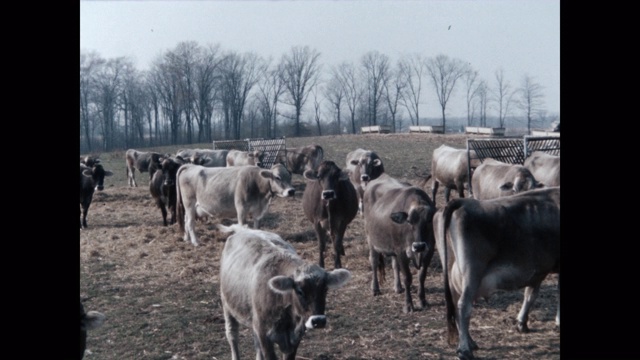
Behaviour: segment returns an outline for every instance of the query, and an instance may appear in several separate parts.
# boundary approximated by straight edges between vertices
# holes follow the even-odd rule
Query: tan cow
[[[548,187],[560,186],[560,156],[550,154],[540,151],[535,151],[524,161],[524,165],[538,181]]]
[[[133,149],[128,149],[125,154],[126,170],[128,181],[128,185],[132,187],[138,187],[135,178],[135,170],[137,169],[140,173],[149,172],[149,178],[150,180],[156,170],[150,171],[150,166],[153,169],[157,169],[160,162],[160,157],[167,156],[156,152],[144,152]]]
[[[289,171],[294,174],[303,175],[304,171],[317,169],[318,166],[323,159],[324,155],[324,150],[320,145],[315,144],[294,148],[286,148],[286,157],[283,153],[278,160],[286,166]]]
[[[384,173],[384,166],[381,159],[376,152],[359,148],[348,153],[346,157],[346,170],[349,174],[351,181],[356,189],[358,196],[359,210],[361,214],[363,211],[363,203],[362,199],[365,188],[368,182],[377,178]]]
[[[467,149],[457,149],[443,144],[433,151],[431,167],[432,185],[432,198],[435,202],[437,192],[440,184],[444,185],[444,192],[445,202],[450,201],[450,190],[457,190],[459,198],[464,198],[464,188],[469,189],[469,157],[471,157],[471,170],[476,168],[481,164],[474,150],[470,150],[468,155]]]
[[[529,170],[522,165],[504,163],[491,158],[486,158],[481,165],[477,167],[472,176],[472,180],[473,198],[480,200],[491,199],[499,197],[508,196],[534,189],[544,187],[544,184],[539,183]]]
[[[549,273],[560,273],[560,187],[553,187],[528,191],[510,196],[481,201],[473,199],[453,199],[433,217],[433,225],[436,236],[437,246],[443,269],[449,343],[454,346],[458,340],[457,354],[460,359],[473,359],[473,351],[479,347],[468,333],[473,302],[480,298],[487,298],[500,289],[509,291],[525,288],[524,300],[517,318],[518,331],[528,332],[527,322],[529,311],[537,296],[541,283]],[[555,320],[559,327],[560,321],[559,305]]]
[[[269,171],[255,166],[214,167],[210,168],[192,164],[185,164],[178,170],[176,182],[177,198],[177,215],[180,228],[184,233],[184,241],[191,241],[193,245],[198,245],[194,229],[196,218],[205,217],[237,217],[239,225],[246,224],[250,214],[253,218],[254,228],[259,228],[259,222],[266,212],[273,197],[292,197],[295,191],[291,184],[291,173],[281,164],[275,164]]]
[[[249,151],[230,150],[227,154],[226,161],[226,166],[234,166],[253,165],[261,167],[265,154],[264,152],[259,150]]]

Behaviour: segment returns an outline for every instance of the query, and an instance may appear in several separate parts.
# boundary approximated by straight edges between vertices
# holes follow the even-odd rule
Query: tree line
[[[492,87],[468,62],[441,54],[431,58],[419,54],[403,55],[394,64],[387,55],[374,51],[364,54],[357,63],[345,62],[324,68],[319,51],[305,46],[294,46],[278,60],[264,58],[252,52],[242,53],[224,50],[218,45],[201,46],[196,42],[179,42],[176,47],[160,54],[145,71],[137,69],[129,57],[105,59],[94,51],[80,53],[80,153],[140,147],[200,143],[216,140],[357,133],[361,126],[389,125],[395,133],[402,131],[408,123],[420,126],[420,104],[424,104],[424,89],[433,86],[441,112],[441,125],[446,129],[446,108],[455,89],[463,88],[465,98],[467,125],[487,126],[487,109],[496,108],[499,126],[504,127],[508,115],[518,109],[529,131],[535,123],[548,121],[543,101],[543,87],[526,73],[519,87],[515,88],[506,80],[501,69],[496,71]]]

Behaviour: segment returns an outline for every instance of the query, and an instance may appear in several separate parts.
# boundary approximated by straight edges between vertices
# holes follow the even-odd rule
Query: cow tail
[[[449,258],[448,254],[449,248],[446,236],[448,229],[450,225],[453,212],[459,208],[464,203],[459,199],[452,199],[446,206],[443,211],[443,216],[444,223],[441,229],[440,235],[443,246],[443,256],[444,260],[443,269],[445,299],[447,311],[446,314],[446,318],[448,329],[448,341],[450,345],[456,345],[458,338],[458,331],[456,321],[456,304],[454,304],[449,281],[449,266],[448,264]],[[452,238],[450,242],[454,242]]]
[[[185,221],[184,219],[185,211],[183,202],[180,189],[180,183],[179,178],[181,173],[186,170],[187,166],[181,166],[178,170],[176,174],[176,213],[177,219],[181,232],[184,232],[185,228]]]
[[[385,270],[385,259],[383,254],[379,252],[378,256],[379,256],[378,272],[379,282],[380,284],[384,284],[385,280],[386,273]]]

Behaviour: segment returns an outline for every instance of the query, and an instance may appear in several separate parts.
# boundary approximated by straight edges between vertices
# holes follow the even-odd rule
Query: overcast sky
[[[560,0],[415,0],[411,1],[391,0],[331,1],[326,0],[284,1],[97,1],[81,0],[80,5],[80,48],[82,52],[94,51],[107,59],[123,56],[131,57],[139,70],[147,69],[153,60],[164,51],[172,49],[181,41],[195,41],[202,46],[219,44],[222,50],[230,50],[242,53],[251,51],[265,58],[272,57],[277,61],[294,46],[308,46],[321,52],[320,62],[326,67],[346,61],[357,64],[365,53],[375,50],[390,57],[394,64],[400,55],[418,53],[430,58],[442,54],[468,62],[492,88],[496,87],[495,72],[501,67],[512,88],[520,87],[522,77],[527,74],[543,87],[545,109],[554,114],[560,113]],[[459,85],[447,110],[447,116],[466,116],[463,88]],[[420,110],[422,116],[439,117],[440,110],[435,93],[430,89]]]

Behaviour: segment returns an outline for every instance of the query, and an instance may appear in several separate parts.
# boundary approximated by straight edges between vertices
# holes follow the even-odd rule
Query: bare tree
[[[419,125],[419,109],[422,86],[422,81],[427,71],[426,64],[426,59],[422,56],[418,54],[414,54],[400,60],[399,69],[404,78],[404,82],[406,83],[402,96],[402,103],[407,108],[409,115],[412,124]]]
[[[347,63],[345,62],[340,65],[335,72],[344,91],[346,102],[349,110],[352,134],[356,134],[356,115],[358,110],[358,106],[362,97],[362,90],[356,68],[352,63]]]
[[[212,118],[220,82],[219,67],[223,59],[220,53],[220,45],[214,45],[202,50],[201,57],[196,64],[194,78],[196,95],[194,100],[195,112],[195,116],[198,126],[198,134],[197,138],[199,143],[205,141],[210,142],[213,140],[212,133]]]
[[[446,134],[446,116],[445,114],[446,106],[455,87],[457,80],[461,78],[467,71],[468,67],[466,63],[456,59],[452,59],[445,55],[441,54],[427,60],[427,70],[430,76],[435,89],[442,112],[442,122],[443,130]]]
[[[81,135],[84,139],[87,153],[92,151],[92,139],[95,128],[95,124],[97,117],[96,109],[94,105],[94,99],[97,94],[97,84],[96,77],[100,70],[100,67],[104,66],[106,61],[96,52],[91,52],[87,54],[81,53],[80,56],[80,123]]]
[[[96,78],[97,92],[96,105],[100,114],[101,126],[103,141],[102,150],[109,151],[116,147],[117,126],[116,125],[116,116],[119,104],[119,96],[121,91],[123,80],[123,72],[125,71],[127,60],[123,57],[108,60],[100,69]]]
[[[302,110],[310,91],[314,88],[318,80],[321,66],[318,62],[320,54],[317,50],[306,47],[292,47],[290,54],[284,54],[281,61],[283,81],[288,96],[283,103],[293,106],[295,110],[295,136],[300,136],[300,118]]]
[[[376,51],[366,53],[362,58],[361,61],[363,72],[363,79],[365,79],[366,89],[365,93],[367,104],[367,121],[369,125],[377,125],[377,117],[380,106],[382,102],[382,97],[384,93],[385,81],[386,83],[389,70],[389,57]]]
[[[529,134],[531,131],[532,120],[534,115],[540,112],[543,104],[543,94],[542,92],[543,88],[540,84],[536,83],[532,77],[527,74],[526,73],[522,79],[521,87],[517,91],[519,95],[518,107],[524,112],[527,120],[527,130]]]
[[[487,111],[489,100],[489,90],[486,81],[481,80],[478,86],[478,104],[480,113],[479,126],[483,127],[487,126],[486,122],[487,118]]]
[[[466,90],[467,119],[467,127],[472,125],[474,110],[475,99],[477,98],[480,88],[480,84],[478,80],[478,72],[470,68],[469,68],[467,72],[463,75],[463,79],[465,84]]]
[[[266,70],[262,73],[257,85],[258,89],[256,96],[259,100],[260,108],[260,112],[262,116],[266,137],[270,138],[277,136],[277,126],[278,104],[285,90],[282,73],[282,64],[271,65],[271,58],[266,64]]]
[[[174,145],[178,143],[179,132],[181,124],[182,103],[181,80],[181,76],[178,66],[179,62],[176,58],[176,54],[170,51],[168,51],[153,61],[151,72],[154,84],[160,96],[161,109],[164,115],[168,118],[169,126],[170,143]]]
[[[398,106],[403,95],[403,92],[407,84],[405,80],[406,78],[401,70],[402,64],[398,62],[396,70],[389,72],[388,79],[385,83],[384,89],[384,93],[391,119],[392,127],[392,132],[396,132],[396,119],[398,111]]]
[[[324,89],[325,89],[324,96],[329,102],[332,110],[335,116],[336,124],[338,130],[338,134],[342,134],[341,115],[342,104],[346,97],[345,93],[345,89],[341,86],[340,79],[340,75],[337,71],[337,68],[334,67],[331,71],[331,77]]]
[[[495,72],[495,76],[497,87],[494,94],[495,100],[498,104],[498,111],[499,127],[504,128],[506,124],[506,118],[508,114],[510,106],[512,102],[515,91],[511,91],[511,87],[509,83],[504,76],[504,72],[502,68],[501,68]]]
[[[323,91],[323,89],[319,89],[317,88],[321,86],[316,86],[312,91],[313,96],[314,112],[314,121],[317,127],[318,132],[318,136],[322,136],[321,121],[321,99],[318,94],[319,92]]]

